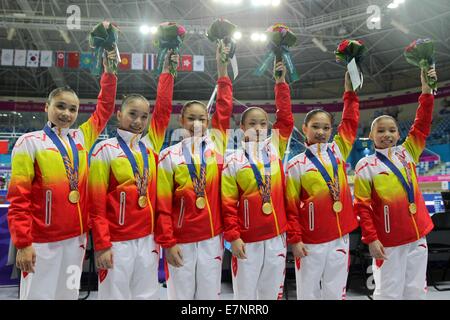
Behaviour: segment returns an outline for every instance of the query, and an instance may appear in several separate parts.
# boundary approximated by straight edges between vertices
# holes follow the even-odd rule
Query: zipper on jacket
[[[309,230],[312,231],[314,230],[314,204],[315,203],[311,202],[309,204]]]
[[[180,228],[182,227],[184,215],[184,209],[185,211],[184,204],[184,197],[181,197],[180,207],[180,211],[178,221],[177,227]]]
[[[249,214],[248,199],[244,199],[244,225],[245,229],[249,229]]]
[[[52,207],[51,209],[52,203],[52,192],[51,190],[47,190],[46,192],[45,213],[45,225],[49,226],[51,223],[51,213]]]
[[[120,195],[119,216],[119,225],[124,225],[125,216],[126,202],[126,192],[121,192]]]
[[[390,233],[390,224],[389,207],[390,206],[386,205],[384,207],[384,215],[385,231],[386,233]]]

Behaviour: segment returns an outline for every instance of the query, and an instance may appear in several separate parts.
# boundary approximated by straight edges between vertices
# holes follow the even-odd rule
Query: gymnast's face
[[[47,112],[49,121],[59,128],[69,128],[73,125],[76,120],[78,115],[79,105],[79,100],[77,96],[70,92],[61,92],[52,98],[52,100],[48,103],[46,103],[45,112]]]
[[[205,134],[208,126],[208,115],[207,111],[203,105],[197,103],[193,103],[184,109],[180,119],[180,123],[183,128],[188,131],[191,137],[202,136]]]
[[[303,124],[302,128],[305,135],[308,143],[312,145],[318,143],[327,143],[331,137],[332,129],[332,125],[330,117],[327,113],[323,112],[318,112],[312,116],[306,124]]]
[[[384,149],[389,148],[395,146],[400,138],[400,136],[396,122],[392,118],[388,117],[382,117],[373,121],[376,122],[372,125],[372,129],[370,133],[369,138],[373,141],[376,148],[379,149]]]
[[[149,106],[147,102],[141,99],[133,99],[128,101],[126,105],[122,107],[122,110],[117,111],[117,116],[119,124],[119,128],[123,130],[131,132],[135,134],[141,134],[145,129],[148,125],[150,110]]]
[[[267,113],[263,110],[259,108],[255,108],[250,110],[245,113],[241,124],[241,128],[244,132],[244,136],[246,141],[257,142],[263,141],[267,138],[268,126],[268,122]]]

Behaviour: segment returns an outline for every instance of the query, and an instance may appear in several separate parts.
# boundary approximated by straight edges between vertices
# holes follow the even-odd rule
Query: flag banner
[[[26,50],[15,50],[14,61],[14,65],[17,66],[25,66],[26,62]]]
[[[72,51],[74,52],[67,52],[67,67],[70,68],[79,68],[80,62],[80,53],[76,51]]]
[[[82,52],[80,56],[80,68],[85,69],[91,69],[91,68],[93,64],[94,57],[92,52]]]
[[[181,64],[180,62],[181,67],[181,71],[191,71],[193,70],[192,61],[193,58],[192,55],[182,55],[181,58]]]
[[[153,70],[155,66],[155,59],[156,55],[154,54],[145,54],[144,65],[144,70]]]
[[[1,61],[1,65],[8,66],[12,66],[13,64],[14,50],[12,49],[2,49]]]
[[[39,51],[35,50],[28,50],[27,55],[27,67],[38,67],[39,65]]]
[[[193,61],[194,59],[193,65],[193,71],[202,72],[204,72],[204,56],[196,55],[194,55]]]
[[[40,66],[43,67],[49,67],[53,66],[53,53],[54,52],[45,50],[40,52]]]
[[[56,66],[60,68],[64,68],[65,66],[65,52],[61,51],[58,51],[56,55]]]
[[[131,66],[131,54],[129,53],[120,53],[121,61],[119,65],[119,69],[122,70],[130,70]]]
[[[141,53],[134,53],[132,54],[131,65],[131,69],[134,70],[142,70],[144,66],[144,55]]]

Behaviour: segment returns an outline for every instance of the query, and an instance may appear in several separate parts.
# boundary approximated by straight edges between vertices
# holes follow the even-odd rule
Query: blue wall
[[[442,163],[443,162],[450,162],[450,145],[448,144],[443,144],[441,145],[437,145],[427,146],[427,148],[436,153],[440,155]]]

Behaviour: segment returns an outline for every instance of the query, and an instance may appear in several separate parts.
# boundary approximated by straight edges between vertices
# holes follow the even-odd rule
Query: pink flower
[[[406,47],[405,51],[409,52],[413,50],[416,46],[416,41],[417,40],[413,41],[410,45]]]
[[[340,52],[344,52],[345,50],[348,46],[350,42],[348,39],[343,40],[339,45],[338,50]]]
[[[178,26],[177,34],[181,37],[185,35],[186,31],[187,30],[183,27],[185,26],[179,25]]]

